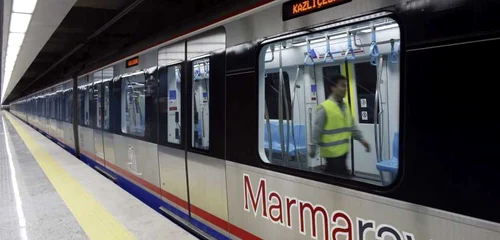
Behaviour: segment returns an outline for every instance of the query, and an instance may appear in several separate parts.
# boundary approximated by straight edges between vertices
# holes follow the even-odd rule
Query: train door
[[[63,84],[59,84],[59,85],[55,87],[56,97],[56,107],[57,113],[56,111],[55,131],[56,131],[54,136],[56,136],[61,143],[66,144],[67,141],[66,141],[64,137],[64,133],[63,114],[65,114],[65,110],[63,107],[63,103],[65,103],[64,92],[64,86]]]
[[[93,74],[93,90],[92,97],[93,99],[92,104],[94,105],[92,109],[94,113],[92,115],[95,119],[95,125],[93,131],[93,140],[94,144],[95,160],[105,166],[105,159],[103,137],[103,109],[104,105],[103,96],[103,71],[98,71]]]
[[[103,70],[102,73],[103,73],[102,94],[101,93],[102,99],[102,133],[103,151],[105,164],[107,169],[109,169],[108,165],[116,166],[114,147],[113,140],[113,134],[111,133],[110,122],[111,124],[110,103],[112,95],[113,83],[114,72],[112,67]]]
[[[64,138],[67,142],[67,145],[73,149],[73,153],[75,154],[76,152],[75,144],[75,140],[73,120],[73,109],[74,111],[73,102],[73,93],[74,95],[73,86],[73,81],[71,80],[72,81],[67,81],[64,85],[64,95],[65,100],[63,104],[63,108],[65,109],[63,117]]]
[[[225,148],[225,59],[226,37],[224,28],[219,28],[187,40],[187,92],[188,98],[185,105],[187,110],[187,138],[186,151],[188,192],[191,223],[196,225],[207,233],[217,238],[229,237],[227,221],[228,222],[227,202]]]
[[[158,58],[160,67],[159,72],[160,83],[159,100],[160,104],[159,125],[159,156],[160,172],[162,196],[167,205],[162,207],[163,211],[169,214],[178,216],[217,238],[229,236],[227,224],[228,220],[224,152],[224,109],[224,99],[225,84],[224,80],[225,54],[225,34],[222,29],[216,29],[183,42],[160,49]]]
[[[50,138],[54,140],[54,137],[55,139],[57,135],[56,132],[56,89],[55,87],[51,87],[48,91],[49,99],[49,115],[47,129],[46,133],[50,136]]]
[[[127,171],[128,177],[141,184],[145,187],[159,194],[158,155],[156,121],[157,121],[156,108],[157,66],[146,68],[152,59],[156,59],[153,51],[139,57],[145,60],[137,66],[127,69],[127,73],[122,73],[120,78],[117,78],[114,86],[121,84],[121,134],[117,134],[113,135],[114,155],[117,167],[121,168]]]
[[[187,123],[184,110],[186,78],[185,69],[185,41],[168,46],[159,50],[158,61],[159,68],[158,72],[159,80],[158,96],[159,102],[158,149],[160,176],[160,184],[162,192],[167,193],[162,195],[162,200],[168,204],[161,207],[162,211],[166,212],[170,215],[176,216],[186,221],[189,221],[189,206],[186,159],[186,134],[185,130]]]
[[[390,158],[393,147],[391,143],[398,141],[398,131],[399,119],[397,106],[399,105],[399,65],[389,61],[386,55],[379,59],[378,64],[371,64],[369,60],[362,60],[348,63],[344,72],[348,76],[349,84],[349,91],[348,95],[353,115],[359,128],[367,142],[371,145],[372,151],[366,152],[364,147],[360,144],[353,141],[348,164],[353,176],[360,178],[376,181],[380,181],[384,183],[391,182],[393,177],[391,174],[384,173],[377,169],[377,163]]]
[[[90,112],[91,112],[92,89],[92,85],[93,81],[89,81],[89,76],[82,76],[84,77],[79,77],[77,82],[78,88],[78,107],[79,111],[78,118],[78,141],[81,159],[85,162],[90,164],[95,159],[94,154],[93,131],[92,129]]]

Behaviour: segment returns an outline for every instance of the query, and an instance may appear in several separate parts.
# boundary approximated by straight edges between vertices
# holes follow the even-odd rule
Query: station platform
[[[180,240],[197,239],[196,237],[158,213],[92,169],[51,141],[6,111],[1,111],[0,117],[0,239],[10,240],[23,239],[118,239],[122,240],[131,239],[176,239]]]

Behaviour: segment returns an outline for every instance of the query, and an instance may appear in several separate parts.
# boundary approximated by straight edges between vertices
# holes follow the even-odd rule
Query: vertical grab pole
[[[384,56],[380,55],[379,66],[379,70],[378,68],[376,87],[375,97],[374,116],[374,129],[375,141],[376,159],[377,163],[381,161],[381,155],[380,142],[378,131],[379,120],[380,112],[379,106],[380,102],[380,86],[379,88],[383,65],[383,57]],[[383,184],[384,182],[383,175],[381,171],[379,171],[381,179],[381,183]]]
[[[286,132],[286,153],[287,161],[289,161],[289,154],[290,136],[290,115],[288,105],[288,97],[287,99],[288,94],[286,94],[290,91],[289,87],[288,90],[284,85],[283,92],[285,100],[284,101],[285,109],[285,113],[287,125]],[[280,68],[281,76],[283,84],[284,84],[284,78],[282,73],[281,66]]]
[[[268,157],[270,162],[272,163],[272,146],[273,148],[272,143],[273,145],[272,139],[270,123],[269,115],[268,111],[267,102],[265,105],[265,114],[267,126],[268,137],[269,147],[269,157]]]
[[[387,61],[383,61],[381,65],[380,78],[378,85],[377,83],[377,87],[379,90],[379,100],[380,108],[378,112],[379,126],[379,132],[378,136],[379,140],[379,147],[380,151],[379,156],[380,162],[383,158],[383,154],[384,144],[383,140],[384,132],[384,115],[383,117],[384,110],[382,106],[382,97],[380,84],[382,83],[382,76],[384,69],[384,64],[385,64],[387,68]]]
[[[282,43],[280,43],[279,50],[279,93],[278,106],[279,123],[280,139],[280,144],[281,144],[280,148],[282,155],[283,160],[287,162],[287,159],[285,155],[284,144],[283,120],[283,91],[282,62]]]
[[[291,111],[291,115],[292,133],[291,131],[292,136],[292,140],[294,145],[294,150],[295,156],[297,160],[299,163],[299,168],[301,168],[300,162],[300,158],[298,154],[297,148],[295,135],[294,128],[294,111],[295,95],[296,95],[295,91],[297,87],[297,83],[299,75],[300,69],[299,65],[298,67],[297,65],[297,70],[293,88],[292,96]]]

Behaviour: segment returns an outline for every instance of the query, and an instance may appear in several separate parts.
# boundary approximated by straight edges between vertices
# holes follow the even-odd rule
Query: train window
[[[110,86],[112,82],[110,81],[109,81],[105,83],[104,88],[104,129],[109,130],[110,114]]]
[[[57,94],[57,120],[61,121],[63,120],[62,115],[64,113],[65,113],[62,107],[63,105],[64,100],[64,96],[62,90],[59,90]]]
[[[50,97],[50,118],[55,119],[55,112],[56,114],[55,107],[56,107],[55,102],[55,100],[56,96],[54,91],[53,93],[51,88]],[[49,123],[50,125],[50,122]]]
[[[192,96],[193,100],[192,109],[192,124],[192,147],[204,150],[209,150],[209,80],[210,76],[209,71],[210,63],[209,58],[203,58],[192,62],[193,72],[193,83]]]
[[[104,128],[105,130],[109,130],[110,124],[110,89],[112,89],[113,70],[113,68],[108,68],[103,70],[104,92]]]
[[[132,74],[126,75],[122,78],[122,132],[134,135],[143,137],[145,134],[145,90],[146,92],[145,83],[145,77],[143,71]]]
[[[45,115],[46,118],[50,118],[51,115],[50,110],[50,103],[51,105],[50,99],[50,95],[46,92],[44,96]]]
[[[95,114],[94,114],[96,122],[96,127],[100,129],[101,127],[102,129],[102,115],[101,117],[102,109],[102,104],[101,104],[103,92],[102,94],[102,71],[100,71],[93,74],[94,83],[93,86],[94,90],[93,93],[93,97],[95,105],[93,110],[95,111]]]
[[[181,117],[181,65],[175,65],[167,67],[167,80],[168,84],[167,101],[168,116],[167,123],[168,124],[167,131],[168,138],[167,139],[169,143],[180,144],[181,138],[181,123],[180,119]]]
[[[48,96],[46,93],[44,93],[42,98],[43,106],[43,117],[45,118],[49,118],[49,113],[48,108],[49,104],[47,103],[49,103]]]
[[[280,84],[280,73],[267,73],[265,77],[265,92],[266,90],[265,100],[268,113],[270,119],[278,119],[280,111],[279,110],[281,104],[281,109],[283,109],[284,115],[281,117],[284,119],[290,120],[291,104],[290,86],[289,79],[287,72],[283,72],[283,88],[280,102],[280,92],[279,88]]]
[[[90,126],[90,107],[92,99],[92,84],[88,84],[85,89],[84,109],[85,114],[84,116],[84,120],[85,126]]]
[[[67,107],[66,117],[66,121],[71,123],[73,118],[73,108],[74,110],[73,103],[73,91],[72,89],[68,89],[67,94],[66,109]]]
[[[259,98],[261,102],[259,112],[259,153],[264,162],[321,174],[326,176],[331,175],[378,185],[388,185],[397,177],[399,162],[399,84],[400,80],[399,59],[400,32],[398,24],[393,19],[383,18],[339,28],[330,28],[312,29],[313,34],[275,41],[271,40],[262,48],[259,59]]]
[[[58,94],[59,96],[58,108],[59,108],[58,116],[58,120],[63,121],[65,120],[63,114],[67,113],[66,112],[66,109],[64,108],[65,102],[65,95],[63,90],[61,89]]]
[[[55,117],[55,110],[54,97],[54,93],[49,93],[49,118],[50,118],[54,119]]]
[[[87,109],[85,107],[85,100],[86,86],[84,85],[78,87],[78,110],[79,108],[78,115],[79,115],[78,118],[79,125],[84,126],[85,126],[85,118]]]
[[[57,108],[56,100],[57,100],[56,98],[57,96],[55,91],[54,93],[52,88],[51,90],[50,95],[51,104],[50,105],[51,118],[54,119],[56,119],[56,106]],[[50,122],[49,123],[50,125]]]
[[[62,96],[63,100],[61,102],[61,107],[62,111],[61,120],[67,122],[68,122],[67,115],[68,117],[68,110],[67,105],[69,98],[68,100],[69,89],[64,89],[62,92]]]

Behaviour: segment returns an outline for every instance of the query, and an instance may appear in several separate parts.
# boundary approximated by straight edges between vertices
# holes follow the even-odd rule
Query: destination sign
[[[282,10],[282,15],[283,21],[285,21],[298,17],[313,13],[322,10],[336,6],[353,1],[351,0],[295,0],[284,3]]]
[[[135,58],[130,59],[129,58],[126,62],[126,68],[128,68],[139,65],[139,57],[133,57]]]

